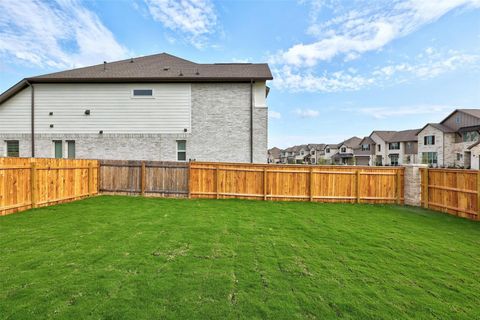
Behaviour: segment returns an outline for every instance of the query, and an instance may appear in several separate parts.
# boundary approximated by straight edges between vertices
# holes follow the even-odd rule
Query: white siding
[[[36,133],[97,133],[102,130],[106,133],[183,133],[186,128],[190,133],[191,123],[191,84],[160,84],[35,84],[35,125]],[[154,89],[154,98],[132,98],[132,89]],[[91,115],[84,115],[87,109],[91,111]],[[48,114],[53,111],[52,117]],[[50,128],[51,123],[54,127]]]
[[[254,106],[257,107],[267,107],[266,102],[266,82],[264,81],[256,81],[253,86],[253,90]]]
[[[31,118],[30,114],[31,106],[31,99],[30,88],[26,88],[0,105],[0,133],[31,133]]]

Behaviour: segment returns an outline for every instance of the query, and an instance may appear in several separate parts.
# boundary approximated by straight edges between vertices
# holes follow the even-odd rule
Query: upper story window
[[[394,143],[389,143],[389,150],[399,150],[400,148],[400,143],[398,142],[392,142]]]
[[[363,151],[369,151],[370,149],[370,144],[362,144],[361,149]]]
[[[479,133],[476,131],[470,131],[468,132],[464,132],[462,138],[463,138],[463,142],[477,141],[479,137]]]
[[[425,136],[424,139],[424,145],[434,145],[435,143],[435,136],[431,135],[432,136]]]
[[[346,151],[346,147],[342,147],[341,150],[342,153],[345,153]]]
[[[19,141],[17,140],[10,140],[6,141],[7,152],[6,155],[8,157],[19,157]]]
[[[455,118],[455,122],[456,124],[460,124],[461,122],[461,116],[459,115],[458,114]]]
[[[132,94],[133,97],[138,98],[149,98],[153,97],[153,89],[133,89]]]
[[[377,148],[378,150],[379,153],[381,150],[381,146],[379,143]]]
[[[325,152],[328,153],[330,153],[330,148],[326,148]]]

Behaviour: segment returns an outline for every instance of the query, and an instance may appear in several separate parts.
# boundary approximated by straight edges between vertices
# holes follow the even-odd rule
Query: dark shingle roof
[[[273,77],[267,64],[236,63],[201,64],[190,61],[165,53],[153,55],[113,62],[48,74],[29,78],[30,81],[55,81],[60,80],[64,81],[81,80],[116,80],[120,79],[129,80],[165,80],[174,81],[231,80],[271,80]]]
[[[32,77],[24,79],[0,95],[0,103],[8,99],[19,91],[27,87],[28,83],[63,82],[95,83],[100,82],[178,82],[243,82],[253,80],[273,80],[269,66],[265,63],[258,64],[248,63],[229,63],[201,64],[190,61],[165,53],[159,54],[135,58],[53,73]]]
[[[418,139],[417,135],[418,133],[421,129],[409,129],[411,130],[396,131],[392,136],[387,142],[402,142],[417,141]]]
[[[344,141],[338,145],[339,147],[343,145],[347,146],[349,148],[353,148],[351,149],[357,148],[362,140],[361,138],[354,136]]]
[[[428,123],[421,129],[417,132],[417,134],[424,130],[429,125],[445,133],[452,133],[456,132],[455,130],[445,125],[438,123]]]
[[[374,133],[376,133],[382,140],[387,141],[392,138],[392,136],[397,132],[395,131],[389,131],[375,130],[375,132],[374,130],[370,136]]]

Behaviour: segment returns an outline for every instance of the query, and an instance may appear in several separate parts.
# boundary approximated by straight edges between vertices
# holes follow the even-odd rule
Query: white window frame
[[[155,92],[153,88],[133,88],[131,91],[131,98],[136,99],[155,99]],[[138,96],[134,95],[134,91],[136,90],[150,90],[152,91],[152,95],[150,96]]]
[[[185,162],[187,161],[187,140],[185,139],[180,139],[175,141],[176,143],[176,161]],[[184,141],[185,143],[185,149],[183,150],[179,150],[178,147],[178,142],[180,141]],[[178,153],[180,152],[184,152],[185,154],[185,160],[179,160]]]

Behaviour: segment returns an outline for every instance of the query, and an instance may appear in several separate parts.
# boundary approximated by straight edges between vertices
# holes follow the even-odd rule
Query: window
[[[326,152],[325,150],[326,153],[330,153],[330,148],[326,148]]]
[[[72,141],[67,141],[67,155],[69,159],[75,159],[75,141],[71,140]]]
[[[435,143],[435,136],[431,135],[433,136],[425,136],[424,139],[424,145],[434,145]]]
[[[53,140],[54,146],[54,157],[57,158],[63,158],[63,144],[61,140],[55,140],[54,142]]]
[[[461,161],[463,158],[463,154],[461,153],[457,153],[456,155],[457,161]]]
[[[458,114],[455,118],[455,122],[456,124],[460,124],[461,122],[461,116],[459,115]]]
[[[10,141],[6,141],[7,152],[6,155],[8,157],[19,157],[19,141],[17,140],[8,140]]]
[[[479,137],[479,133],[476,131],[470,131],[468,132],[464,132],[463,135],[463,142],[466,142],[477,141]]]
[[[437,152],[423,152],[422,155],[422,163],[432,165],[432,166],[437,164]]]
[[[361,150],[364,151],[369,151],[370,149],[370,144],[362,144]]]
[[[153,89],[134,89],[132,94],[134,98],[135,97],[153,97]]]
[[[399,150],[400,148],[400,143],[398,142],[392,142],[394,143],[389,143],[389,150]]]
[[[399,155],[397,154],[392,154],[388,157],[390,157],[390,162],[391,166],[398,166]]]
[[[186,140],[177,140],[177,161],[186,161]]]
[[[378,148],[378,152],[381,152],[381,145],[379,143]]]
[[[342,153],[345,153],[346,151],[346,147],[342,147],[341,150]]]

